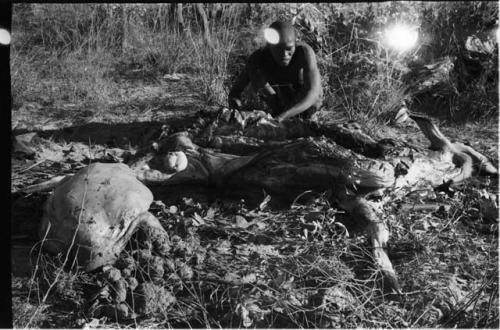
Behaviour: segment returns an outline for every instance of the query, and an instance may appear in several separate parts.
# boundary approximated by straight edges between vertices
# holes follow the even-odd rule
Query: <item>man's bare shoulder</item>
[[[248,63],[257,64],[261,64],[264,60],[266,55],[265,48],[266,47],[261,47],[250,54],[247,61]]]
[[[296,45],[297,48],[301,48],[302,49],[306,59],[311,58],[311,57],[315,56],[315,53],[311,46],[304,42],[297,42]]]

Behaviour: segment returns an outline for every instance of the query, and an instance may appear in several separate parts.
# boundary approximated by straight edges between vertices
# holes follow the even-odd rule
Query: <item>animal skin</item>
[[[53,253],[65,253],[69,251],[77,255],[78,263],[90,271],[104,265],[111,264],[115,261],[137,228],[141,227],[150,229],[168,242],[167,234],[159,222],[148,210],[153,200],[153,196],[151,192],[144,184],[137,180],[135,173],[125,164],[94,163],[82,169],[74,175],[66,178],[59,183],[45,204],[44,214],[39,229],[39,234],[43,239],[43,247]]]

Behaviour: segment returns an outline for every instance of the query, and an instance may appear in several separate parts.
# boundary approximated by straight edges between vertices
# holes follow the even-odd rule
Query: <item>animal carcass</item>
[[[432,151],[446,157],[432,157],[425,153],[408,156],[408,146],[402,141],[375,141],[355,127],[343,127],[323,128],[316,124],[296,122],[301,131],[319,130],[324,135],[289,139],[298,134],[291,124],[283,127],[260,114],[258,120],[249,120],[253,115],[230,110],[222,112],[208,134],[206,130],[176,133],[162,138],[155,147],[139,152],[128,168],[124,165],[94,164],[60,183],[48,203],[42,229],[49,229],[48,238],[53,237],[61,241],[50,246],[53,251],[65,251],[74,242],[86,248],[81,260],[90,259],[90,268],[112,262],[136,227],[142,224],[162,231],[157,221],[146,211],[152,200],[151,192],[144,185],[183,185],[191,183],[227,186],[245,190],[253,185],[278,194],[294,194],[310,189],[331,189],[334,197],[339,206],[364,223],[374,250],[375,262],[397,288],[396,275],[384,249],[389,236],[387,229],[364,197],[375,190],[396,188],[400,185],[409,185],[433,175],[440,180],[453,168],[458,169],[447,178],[452,182],[462,181],[477,171],[496,175],[496,169],[487,158],[466,146],[451,143],[428,118],[410,113],[405,114],[414,119],[437,151]],[[197,145],[192,140],[210,144],[217,141],[217,137],[224,137],[222,145],[230,149],[232,140],[241,146],[250,145],[251,154],[237,155],[220,152]],[[264,140],[274,135],[283,137],[277,141]],[[102,204],[106,198],[114,202]],[[76,212],[77,208],[84,209],[85,213]],[[373,159],[360,153],[379,157]],[[81,200],[89,200],[86,207]],[[234,126],[238,133],[234,135]]]

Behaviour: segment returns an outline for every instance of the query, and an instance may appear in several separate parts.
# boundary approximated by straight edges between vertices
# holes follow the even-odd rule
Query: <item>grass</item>
[[[478,186],[468,185],[451,197],[440,195],[430,199],[452,204],[449,212],[429,214],[421,212],[397,213],[387,221],[391,227],[390,253],[405,293],[396,299],[383,295],[371,270],[369,252],[363,237],[347,236],[343,226],[332,225],[343,218],[322,195],[309,196],[305,204],[295,204],[285,209],[251,209],[240,202],[227,200],[199,201],[185,198],[171,205],[155,204],[151,210],[168,230],[173,242],[171,256],[165,260],[159,278],[151,257],[138,257],[138,251],[142,256],[150,255],[151,244],[143,239],[132,241],[122,258],[132,260],[132,272],[128,275],[148,285],[164,288],[175,297],[175,302],[167,303],[144,291],[128,292],[127,304],[137,312],[137,318],[120,318],[117,324],[113,315],[99,313],[115,298],[92,295],[106,287],[112,288],[104,273],[87,274],[62,268],[63,258],[41,255],[39,271],[29,286],[33,294],[14,300],[14,308],[19,311],[37,306],[49,320],[44,326],[53,327],[59,313],[63,314],[68,305],[79,307],[79,313],[65,319],[64,327],[94,320],[102,327],[154,326],[159,327],[340,327],[494,327],[498,325],[498,224],[482,218]],[[16,324],[22,327],[27,325],[23,312],[16,312]],[[238,214],[254,225],[245,228],[242,222],[234,223]],[[139,307],[145,293],[148,307]],[[497,186],[482,186],[490,192]],[[194,219],[203,219],[204,225],[197,224]],[[426,220],[429,227],[419,225]],[[49,300],[39,299],[48,294]],[[144,308],[150,312],[142,315]],[[397,207],[397,200],[390,207]]]
[[[232,5],[223,7],[210,22],[210,47],[202,35],[198,19],[190,6],[186,7],[186,31],[180,31],[167,15],[170,7],[166,5],[139,6],[75,5],[66,6],[56,5],[34,6],[37,10],[29,10],[30,6],[18,5],[17,10],[25,16],[16,16],[14,22],[14,40],[11,63],[12,71],[14,110],[29,102],[36,102],[46,106],[63,101],[105,111],[117,96],[117,88],[112,71],[137,72],[140,77],[155,80],[167,73],[189,73],[200,77],[200,95],[207,104],[226,105],[228,89],[243,65],[245,56],[263,43],[258,31],[277,16],[289,19],[294,15],[297,19],[300,39],[310,40],[317,50],[318,61],[323,78],[325,94],[325,110],[341,113],[351,120],[386,122],[387,116],[408,97],[402,92],[401,71],[414,59],[422,60],[433,55],[431,45],[443,50],[440,56],[455,55],[462,50],[452,45],[443,45],[429,33],[444,35],[459,15],[468,5],[455,4],[443,5],[421,3],[415,6],[387,4],[367,6],[363,4],[350,6],[306,5],[299,8],[282,4],[263,6]],[[487,69],[477,77],[460,63],[456,63],[459,70],[457,82],[461,86],[459,95],[441,104],[430,104],[422,108],[430,113],[439,113],[456,121],[493,117],[498,114],[497,101],[496,56],[483,63]],[[407,14],[407,19],[417,24],[424,22],[429,25],[421,33],[425,45],[402,56],[384,48],[378,34],[383,28],[379,15],[389,12],[393,15],[394,5]],[[471,6],[475,15],[490,13],[494,6]],[[439,23],[430,16],[429,8],[437,10],[443,17]],[[330,13],[328,20],[321,17],[320,12]],[[484,28],[475,20],[473,25],[478,29]],[[247,95],[247,103],[252,104],[253,96]],[[70,16],[78,11],[83,17]],[[452,34],[453,41],[461,36]],[[345,20],[339,23],[341,13]],[[259,12],[260,18],[254,17]]]
[[[452,205],[450,211],[431,214],[413,212],[402,214],[392,235],[394,245],[404,246],[410,244],[409,248],[418,248],[421,252],[417,254],[410,250],[406,252],[414,256],[404,256],[405,264],[400,268],[396,266],[397,272],[408,278],[404,289],[409,292],[416,291],[405,304],[415,306],[411,313],[414,320],[419,320],[421,327],[434,326],[432,317],[439,316],[441,325],[447,327],[494,327],[498,322],[498,315],[491,310],[490,304],[498,299],[497,294],[498,287],[497,283],[498,271],[493,260],[499,259],[496,247],[498,243],[497,224],[483,217],[477,206],[481,199],[478,194],[479,189],[496,190],[496,185],[490,186],[477,183],[464,186],[456,192],[454,198],[441,194],[436,196],[436,200]]]
[[[31,282],[14,277],[13,305],[16,327],[34,326],[39,327],[79,327],[86,325],[117,328],[128,327],[328,327],[354,328],[359,327],[464,327],[493,328],[498,326],[498,218],[488,216],[486,192],[495,198],[499,181],[474,179],[455,190],[453,195],[425,190],[426,194],[416,194],[414,186],[395,196],[385,196],[392,201],[386,205],[384,211],[391,232],[389,254],[400,280],[404,294],[397,297],[385,296],[371,265],[370,250],[364,237],[357,235],[343,215],[328,199],[328,194],[305,193],[292,204],[285,205],[278,203],[272,198],[260,207],[261,200],[248,204],[238,200],[219,197],[212,194],[190,198],[170,197],[154,203],[150,209],[168,231],[172,241],[172,251],[167,259],[148,257],[152,244],[139,235],[132,241],[121,258],[131,260],[131,271],[123,271],[124,265],[115,265],[124,278],[134,278],[146,287],[127,292],[127,315],[115,313],[113,282],[101,271],[89,274],[63,267],[64,256],[51,256],[32,250],[35,268]],[[450,204],[448,212],[401,211],[400,203],[427,203]],[[479,151],[493,142],[489,134],[482,139]],[[43,147],[58,142],[41,140]],[[29,177],[33,175],[28,171],[19,174]],[[67,313],[71,309],[79,313]]]
[[[109,76],[111,56],[103,52],[94,54],[90,56],[75,52],[68,54],[44,53],[40,51],[40,53],[34,53],[27,56],[20,54],[13,53],[11,57],[11,70],[13,85],[13,111],[28,103],[37,103],[46,108],[55,109],[70,105],[78,105],[80,110],[87,108],[93,108],[104,112],[116,94],[118,86]]]

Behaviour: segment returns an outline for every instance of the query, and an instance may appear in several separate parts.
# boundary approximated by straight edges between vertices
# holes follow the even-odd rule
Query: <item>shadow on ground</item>
[[[158,136],[163,125],[167,125],[170,129],[175,131],[182,130],[192,125],[196,115],[192,114],[178,119],[174,118],[164,121],[133,122],[131,123],[91,123],[66,127],[60,129],[31,131],[27,129],[13,130],[12,135],[18,135],[31,132],[35,132],[40,137],[48,139],[50,138],[56,141],[77,142],[106,145],[110,147],[123,146],[128,144],[133,145],[141,145],[153,140]]]
[[[38,225],[42,216],[43,208],[43,204],[47,198],[47,194],[37,193],[28,195],[20,193],[14,193],[11,198],[11,264],[13,276],[29,276],[32,271],[31,251],[34,245],[38,241],[37,232]]]

